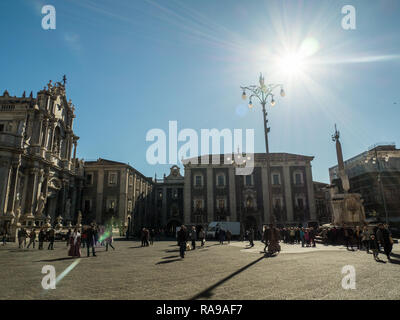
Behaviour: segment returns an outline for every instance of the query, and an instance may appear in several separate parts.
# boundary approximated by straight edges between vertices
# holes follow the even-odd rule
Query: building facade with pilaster
[[[146,177],[128,164],[99,158],[97,161],[85,161],[85,184],[83,193],[82,210],[82,220],[83,224],[89,224],[93,222],[103,225],[111,223],[117,224],[130,233],[137,231],[142,225],[147,226],[152,222],[154,211],[153,182],[152,178]]]
[[[205,226],[212,221],[234,221],[241,222],[243,228],[254,228],[261,231],[264,224],[269,224],[272,218],[278,226],[298,225],[316,221],[316,213],[311,164],[313,157],[286,153],[270,153],[271,173],[271,190],[268,190],[266,155],[262,153],[253,154],[254,169],[252,173],[247,175],[238,175],[234,164],[230,162],[232,155],[212,155],[184,160],[184,212],[183,223],[199,226]],[[269,212],[269,192],[272,192],[272,204],[273,212]],[[215,157],[219,158],[218,164],[212,164]],[[245,155],[241,159],[249,159]]]

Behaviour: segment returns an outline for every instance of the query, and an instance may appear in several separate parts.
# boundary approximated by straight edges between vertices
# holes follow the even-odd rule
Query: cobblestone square
[[[68,257],[65,243],[56,242],[54,250],[21,249],[15,243],[0,247],[0,264],[2,265],[0,299],[161,299],[227,299],[231,300],[242,299],[261,300],[284,299],[400,299],[400,249],[397,243],[394,247],[393,263],[384,263],[387,259],[381,253],[382,263],[374,262],[372,255],[362,251],[348,251],[345,247],[319,245],[315,248],[302,248],[298,245],[282,245],[282,252],[276,257],[267,257],[262,253],[263,244],[257,241],[254,248],[247,248],[247,242],[234,242],[220,246],[217,242],[207,242],[205,247],[187,252],[185,259],[180,259],[176,242],[170,241],[155,242],[153,246],[143,248],[137,241],[114,241],[116,249],[106,252],[104,247],[97,248],[97,257],[86,258],[86,249],[82,249],[83,256],[76,265],[58,282],[55,290],[43,290],[41,283],[44,276],[41,272],[44,265],[54,265],[57,277],[76,260]],[[341,271],[344,265],[353,265],[356,271],[356,290],[344,290],[341,285],[344,275]]]

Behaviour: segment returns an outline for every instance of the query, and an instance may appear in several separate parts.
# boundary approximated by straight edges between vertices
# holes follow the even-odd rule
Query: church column
[[[311,220],[316,220],[316,212],[315,203],[314,188],[313,184],[312,175],[311,164],[307,164],[305,169],[306,175],[308,202],[309,211]]]
[[[184,175],[184,219],[183,223],[186,224],[190,223],[191,217],[192,200],[191,195],[192,180],[191,177],[191,170],[187,165],[184,170],[185,170]]]
[[[230,221],[239,221],[239,217],[237,215],[236,195],[235,176],[235,168],[231,166],[228,170],[229,174],[229,197],[230,217]]]
[[[262,189],[263,200],[264,218],[264,223],[270,223],[270,217],[271,215],[269,211],[269,193],[270,191],[268,187],[268,172],[266,167],[262,167],[261,169]]]
[[[164,226],[166,225],[168,221],[166,220],[168,219],[167,216],[167,187],[165,186],[163,186],[162,191],[162,206],[161,210],[162,218],[162,223]]]
[[[19,169],[20,165],[20,161],[19,160],[17,161],[13,161],[12,163],[11,174],[10,179],[11,177],[8,197],[7,214],[13,215],[14,213],[14,209],[16,194],[18,178]]]
[[[2,159],[0,159],[0,198],[0,215],[2,215],[6,213],[7,209],[7,198],[8,192],[7,192],[11,175],[12,168],[8,160]]]
[[[206,188],[207,200],[207,222],[209,223],[214,220],[214,192],[213,173],[213,169],[211,165],[208,165],[207,170],[206,168],[207,176],[207,184]]]
[[[103,195],[104,175],[104,171],[103,169],[99,169],[98,172],[98,180],[97,189],[96,208],[96,221],[97,223],[101,223],[103,211]]]
[[[288,165],[284,165],[283,170],[284,187],[285,197],[285,202],[286,214],[287,222],[293,222],[294,218],[293,205],[292,192],[292,188],[290,172],[290,166]]]
[[[35,202],[35,196],[37,193],[37,186],[39,170],[38,168],[32,168],[28,169],[28,189],[25,206],[25,215],[29,215],[29,216],[33,214],[35,210],[34,206]]]

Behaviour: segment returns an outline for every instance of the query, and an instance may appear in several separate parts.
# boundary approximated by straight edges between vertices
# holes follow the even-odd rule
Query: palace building
[[[184,178],[184,212],[183,223],[188,224],[205,226],[212,221],[236,221],[241,222],[244,228],[252,227],[261,231],[263,224],[269,224],[272,219],[278,225],[296,225],[316,220],[316,213],[311,165],[313,157],[284,153],[270,153],[271,171],[271,190],[268,190],[266,159],[265,153],[255,153],[254,158],[254,169],[252,175],[235,175],[235,165],[226,163],[225,158],[233,155],[219,155],[220,159],[219,164],[213,164],[212,158],[217,157],[210,155],[208,161],[201,163],[205,156],[184,160],[185,173]],[[269,197],[268,192],[272,192],[272,202],[273,212],[269,212]]]

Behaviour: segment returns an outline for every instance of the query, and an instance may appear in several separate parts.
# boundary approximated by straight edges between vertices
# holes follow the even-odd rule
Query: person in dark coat
[[[372,234],[371,236],[370,234],[369,245],[368,244],[369,248],[372,251],[374,259],[377,261],[379,260],[378,255],[379,254],[378,243],[376,239],[374,234]]]
[[[391,260],[390,255],[392,250],[393,244],[393,242],[390,231],[381,223],[382,224],[379,224],[376,237],[379,243],[384,249],[384,251],[387,257],[389,262],[391,262]]]
[[[48,250],[54,250],[55,233],[55,230],[53,228],[49,228],[51,229],[48,232],[48,239],[49,241]]]
[[[38,237],[39,243],[38,249],[41,250],[43,249],[43,243],[45,239],[45,233],[43,229],[44,228],[42,228],[39,233]]]
[[[177,238],[180,248],[180,254],[181,258],[184,258],[185,253],[186,249],[187,235],[186,228],[183,224],[177,234]]]
[[[252,248],[254,245],[254,230],[252,227],[249,232],[249,243]]]
[[[86,236],[87,255],[88,258],[90,255],[90,246],[92,249],[92,254],[94,257],[96,256],[95,247],[97,235],[97,231],[93,223],[89,229],[87,229]]]

